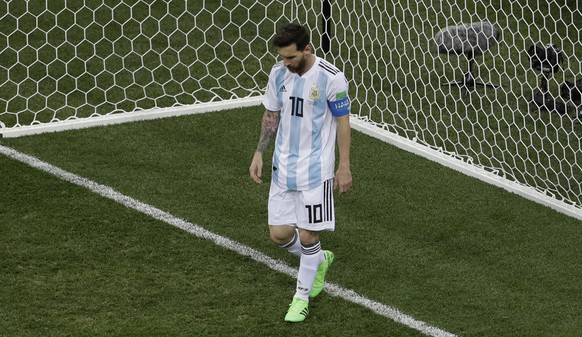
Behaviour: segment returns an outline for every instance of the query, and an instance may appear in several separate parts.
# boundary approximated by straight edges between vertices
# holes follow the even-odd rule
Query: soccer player
[[[316,56],[306,27],[291,22],[279,29],[272,40],[282,60],[274,65],[270,73],[263,104],[266,109],[263,116],[259,143],[249,168],[250,177],[258,184],[262,183],[263,154],[272,139],[276,137],[272,165],[271,180],[268,204],[268,220],[271,240],[300,258],[296,291],[285,318],[289,322],[301,322],[307,317],[309,299],[318,296],[324,287],[326,273],[334,258],[334,253],[321,249],[320,236],[321,231],[333,231],[335,227],[333,188],[339,189],[340,196],[348,191],[352,183],[350,167],[350,126],[349,122],[350,102],[347,93],[347,84],[344,74],[332,64]],[[334,176],[336,141],[338,145],[339,162]]]

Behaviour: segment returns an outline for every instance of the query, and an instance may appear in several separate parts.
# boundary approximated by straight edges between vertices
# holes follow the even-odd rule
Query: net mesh
[[[261,94],[267,77],[262,63],[273,63],[274,56],[266,52],[270,42],[265,37],[271,35],[278,23],[290,15],[289,1],[258,2],[249,0],[203,1],[173,1],[143,0],[123,1],[97,0],[75,1],[53,0],[49,1],[4,1],[0,5],[0,120],[7,128],[157,108],[163,108],[244,97]]]
[[[415,1],[357,1],[332,1],[333,22],[331,51],[326,57],[334,63],[342,65],[347,77],[351,79],[351,94],[354,98],[352,112],[363,120],[387,131],[404,137],[539,191],[571,205],[582,207],[582,177],[580,107],[581,103],[575,91],[565,92],[565,83],[582,79],[582,8],[578,1],[546,2],[528,2],[500,1],[495,5],[486,2],[460,1],[421,2]],[[459,36],[459,26],[488,22],[499,31],[499,38],[485,49],[468,55],[458,51],[439,52],[435,38],[440,31],[453,31],[449,38]],[[545,46],[553,43],[565,58],[556,72],[548,75],[532,67],[528,51],[533,46]],[[320,8],[299,4],[299,21],[308,22],[321,31]],[[476,81],[500,86],[465,88],[457,85],[445,85],[451,82],[462,82],[473,57],[472,76]],[[545,102],[536,101],[542,91]],[[543,80],[547,78],[547,90],[542,89]]]

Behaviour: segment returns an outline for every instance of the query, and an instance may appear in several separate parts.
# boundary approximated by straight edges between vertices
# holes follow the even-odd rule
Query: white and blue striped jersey
[[[283,188],[291,190],[311,190],[334,176],[335,159],[336,123],[333,118],[349,114],[350,103],[347,94],[347,84],[344,74],[332,64],[316,56],[315,64],[302,76],[291,72],[280,62],[274,65],[270,73],[268,85],[263,104],[268,111],[280,111],[280,118],[273,157],[272,176],[272,182]]]

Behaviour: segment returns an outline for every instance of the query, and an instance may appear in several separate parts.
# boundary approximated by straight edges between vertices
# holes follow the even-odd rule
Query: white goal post
[[[354,127],[367,133],[582,219],[582,127],[579,118],[581,104],[575,81],[582,83],[582,6],[578,0],[477,2],[466,0],[425,1],[365,0],[361,1],[235,0],[91,0],[77,1],[53,0],[49,1],[5,1],[0,4],[0,136],[5,137],[232,108],[260,104],[269,69],[277,57],[269,42],[277,26],[294,20],[310,26],[316,53],[342,68],[350,82]],[[536,67],[531,50],[543,50],[548,57],[547,45],[553,45],[558,55],[555,68]],[[478,47],[452,41],[466,34]]]

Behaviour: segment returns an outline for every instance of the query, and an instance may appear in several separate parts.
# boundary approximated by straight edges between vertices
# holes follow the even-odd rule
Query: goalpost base
[[[124,113],[120,113],[88,118],[71,119],[65,121],[43,124],[10,128],[6,129],[0,129],[0,138],[10,138],[43,133],[54,132],[92,127],[138,121],[155,119],[201,113],[260,105],[263,96],[234,99],[217,102],[201,103],[192,105],[176,107],[151,109]]]
[[[501,188],[521,196],[527,199],[549,207],[559,212],[580,220],[582,220],[582,209],[566,203],[545,194],[531,187],[518,183],[459,159],[445,153],[392,133],[356,117],[350,119],[350,123],[353,129],[383,141],[404,150],[418,155],[464,174],[478,179],[482,181]]]

